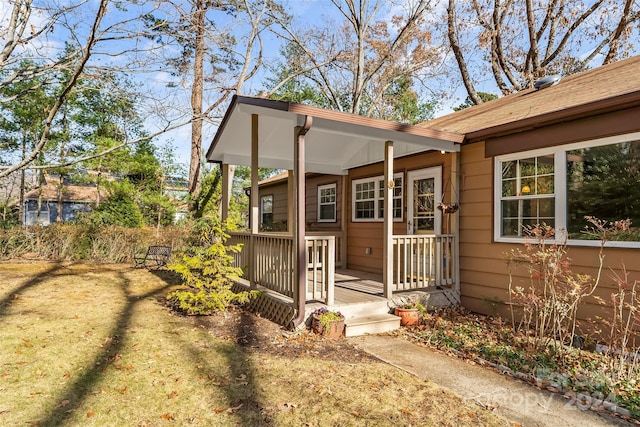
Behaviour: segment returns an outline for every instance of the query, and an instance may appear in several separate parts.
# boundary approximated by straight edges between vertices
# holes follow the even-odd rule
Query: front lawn
[[[203,323],[194,318],[186,318],[170,314],[163,301],[173,284],[167,271],[156,274],[128,266],[57,263],[2,263],[0,269],[0,425],[156,426],[161,425],[228,426],[309,425],[441,425],[450,426],[505,425],[509,423],[429,383],[369,357],[355,353],[350,361],[334,360],[318,348],[323,342],[299,342],[292,353],[263,351],[247,338],[251,328],[268,328],[274,342],[284,349],[295,348],[286,341],[300,339],[296,334],[290,337],[270,322],[243,314],[234,314],[241,321],[235,333],[215,334],[215,322]]]

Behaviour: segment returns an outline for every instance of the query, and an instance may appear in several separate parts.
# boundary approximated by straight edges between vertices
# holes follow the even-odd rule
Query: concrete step
[[[359,336],[367,334],[375,334],[382,333],[394,330],[400,328],[400,317],[386,313],[380,314],[372,314],[355,317],[350,317],[345,319],[345,336],[348,337]]]
[[[369,301],[360,303],[340,304],[328,307],[329,309],[339,311],[347,318],[365,316],[375,314],[380,314],[389,313],[391,310],[387,300],[382,300],[378,301]]]

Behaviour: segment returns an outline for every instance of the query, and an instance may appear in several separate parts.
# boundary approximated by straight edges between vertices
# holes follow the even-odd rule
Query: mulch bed
[[[356,348],[343,337],[336,339],[328,339],[314,333],[308,328],[297,331],[287,331],[277,324],[256,314],[237,308],[233,308],[228,311],[207,316],[190,316],[185,319],[206,330],[211,334],[219,338],[232,341],[246,349],[250,353],[266,353],[285,358],[292,358],[307,357],[339,362],[353,363],[357,361],[379,362],[378,359]]]

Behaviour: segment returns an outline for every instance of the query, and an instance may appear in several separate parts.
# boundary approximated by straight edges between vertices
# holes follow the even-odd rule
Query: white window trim
[[[582,148],[594,147],[640,140],[640,132],[626,134],[558,146],[549,148],[527,151],[498,156],[494,157],[494,192],[493,213],[494,241],[505,243],[522,243],[525,237],[509,237],[501,236],[501,210],[502,170],[501,166],[502,162],[554,154],[554,187],[556,242],[561,243],[566,240],[567,244],[573,246],[599,247],[602,242],[593,240],[566,239],[567,219],[566,204],[566,152]],[[605,247],[640,248],[640,242],[606,241]]]
[[[383,198],[379,198],[380,186],[380,181],[384,181],[384,175],[380,175],[352,180],[351,204],[352,222],[383,222],[385,219],[378,216],[379,210],[378,202],[382,203]],[[356,201],[355,197],[356,191],[356,185],[365,182],[374,182],[374,218],[356,218],[356,208],[355,210]],[[394,181],[399,178],[401,179],[401,186],[402,190],[399,197],[395,197],[392,199],[399,199],[400,201],[401,214],[400,218],[393,218],[393,222],[402,222],[404,218],[404,209],[405,181],[403,172],[393,174]]]
[[[337,222],[337,186],[335,182],[330,184],[320,185],[317,188],[317,222],[322,223],[333,223]],[[322,204],[321,199],[321,194],[322,190],[329,189],[334,188],[335,199],[333,203],[333,207],[334,217],[333,219],[323,219],[320,217],[321,213],[321,207],[324,205],[329,205],[329,203]]]

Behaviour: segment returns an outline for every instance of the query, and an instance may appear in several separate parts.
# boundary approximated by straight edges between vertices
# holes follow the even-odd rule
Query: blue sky
[[[147,131],[152,133],[166,126],[167,122],[160,119],[158,98],[161,99],[166,112],[173,117],[174,122],[188,119],[190,112],[190,87],[188,79],[182,80],[166,72],[156,71],[149,71],[145,73],[133,72],[133,76],[137,82],[145,87],[139,101],[145,108],[142,113],[146,120]],[[293,15],[298,25],[306,26],[316,24],[324,24],[333,18],[337,23],[342,20],[331,1],[327,0],[286,0],[285,4],[286,10]],[[103,52],[92,60],[97,64],[108,62],[112,65],[134,70],[130,62],[136,59],[133,51],[152,47],[153,43],[143,37],[138,39],[105,43],[98,48]],[[158,145],[171,144],[175,147],[178,160],[183,163],[188,164],[190,153],[191,127],[185,126],[179,129],[158,137],[153,141]],[[69,36],[60,26],[53,31],[29,51],[41,58],[54,58],[63,47],[65,39]],[[137,16],[141,11],[152,12],[156,10],[157,4],[147,0],[139,0],[135,3],[127,3],[130,12],[124,12],[114,8],[113,2],[103,25],[116,23],[130,16]],[[450,96],[440,107],[436,115],[441,115],[450,112],[452,106],[460,104],[466,96],[466,92],[459,86],[447,88]],[[278,57],[279,40],[272,35],[264,33],[266,61],[272,62]],[[264,74],[246,83],[242,94],[257,94],[262,88]],[[82,39],[90,23],[91,14],[81,9],[76,18],[81,30],[80,38]],[[2,34],[11,5],[7,0],[1,0],[0,5],[0,42]],[[56,0],[60,4],[67,5],[77,1],[83,3],[82,8],[88,10],[95,10],[99,0]],[[210,125],[205,128],[203,135],[203,149],[206,150],[215,133],[215,127]],[[486,88],[481,86],[481,90],[496,93],[495,85],[487,72]],[[37,28],[41,25],[42,16],[35,15],[30,22]],[[224,31],[234,32],[233,28],[228,26],[229,22],[219,22]],[[437,0],[436,12],[442,12],[446,2]],[[128,55],[112,56],[124,49],[131,49]],[[406,0],[398,0],[395,7],[400,7]],[[35,0],[36,3],[48,3],[50,0]],[[175,87],[170,91],[166,90],[167,83]],[[159,62],[163,62],[163,57],[157,57]],[[217,19],[225,20],[221,14]]]

